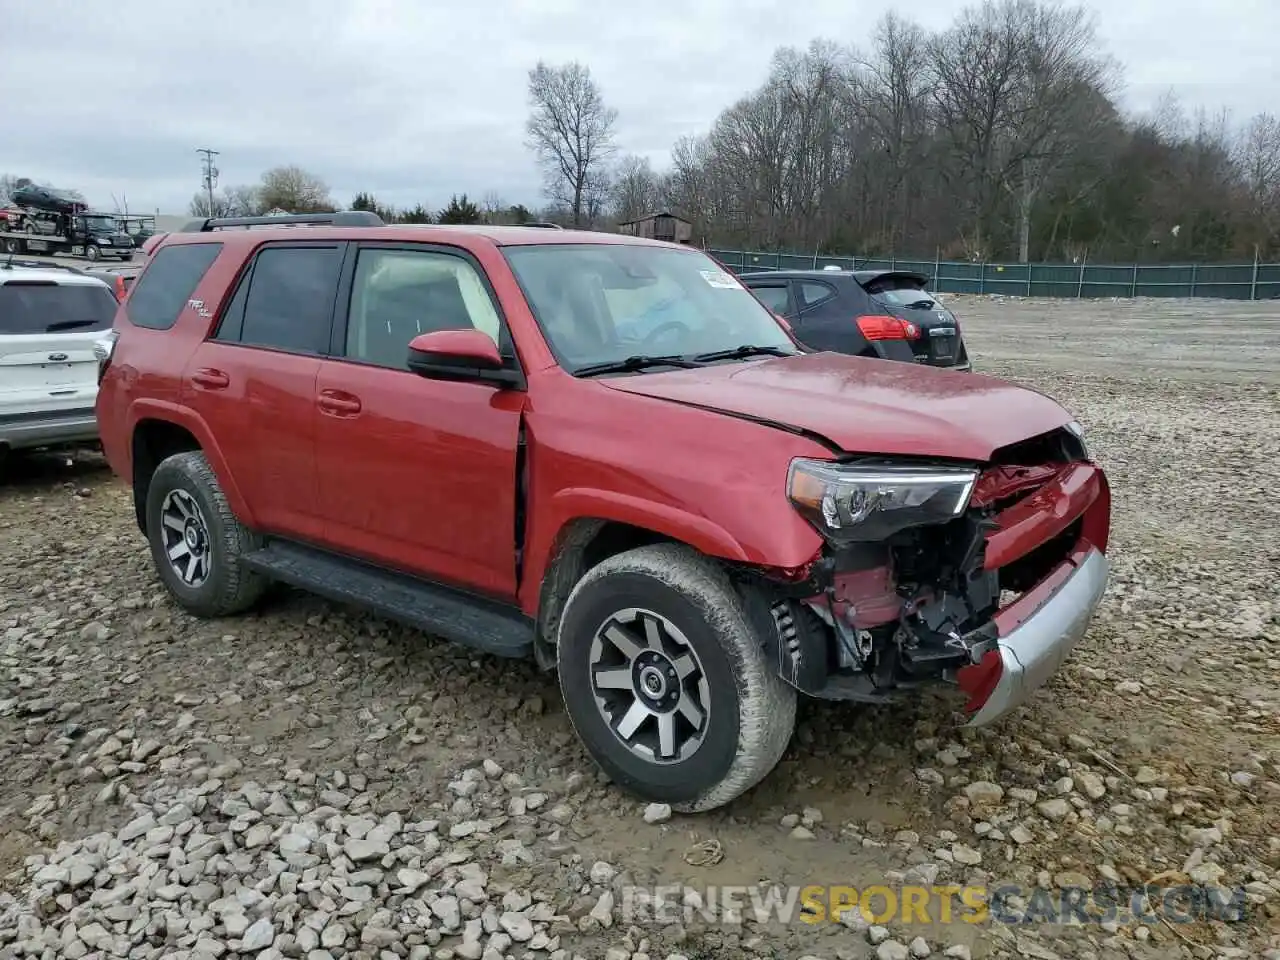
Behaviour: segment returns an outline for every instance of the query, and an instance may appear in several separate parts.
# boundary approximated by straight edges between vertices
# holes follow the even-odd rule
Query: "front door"
[[[408,344],[416,335],[434,330],[476,328],[506,344],[499,307],[478,263],[456,248],[424,245],[383,245],[361,243],[345,274],[331,357],[321,361],[315,388],[318,497],[326,524],[325,540],[335,549],[433,580],[467,587],[509,601],[516,595],[517,457],[524,392],[483,384],[425,379],[407,370]]]

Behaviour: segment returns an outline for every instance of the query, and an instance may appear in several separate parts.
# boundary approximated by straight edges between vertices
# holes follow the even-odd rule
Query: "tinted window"
[[[815,282],[801,282],[800,287],[800,297],[802,308],[807,308],[815,305],[833,296],[834,292],[831,287],[823,283]]]
[[[135,325],[153,329],[168,329],[172,327],[203,277],[222,249],[222,243],[194,243],[166,246],[157,251],[130,292],[126,307],[127,318]]]
[[[246,300],[240,342],[304,353],[324,353],[329,343],[332,309],[340,261],[340,252],[338,247],[283,247],[264,249],[255,259]]]
[[[788,288],[784,285],[777,286],[752,286],[751,288],[760,300],[772,311],[779,314],[784,314],[788,308]]]
[[[406,368],[408,343],[418,334],[441,330],[478,329],[499,342],[500,318],[478,272],[465,258],[427,251],[364,249],[359,254],[355,268],[346,335],[345,356],[394,368]]]
[[[33,334],[105,330],[111,328],[117,304],[107,287],[99,284],[60,285],[50,281],[11,281],[0,286],[0,335]]]

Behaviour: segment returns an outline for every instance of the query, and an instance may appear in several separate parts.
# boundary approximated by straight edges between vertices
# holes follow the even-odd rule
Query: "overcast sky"
[[[83,192],[93,205],[108,209],[123,196],[132,211],[183,213],[200,183],[199,146],[218,149],[221,186],[255,182],[269,166],[294,162],[324,177],[341,204],[363,189],[396,206],[443,206],[451,193],[498,191],[507,202],[541,203],[539,173],[523,143],[527,71],[540,57],[554,63],[577,59],[587,64],[619,116],[619,145],[664,165],[676,137],[705,131],[718,112],[763,80],[776,45],[805,45],[815,36],[862,44],[879,16],[891,7],[932,29],[947,26],[965,0],[789,0],[211,0],[0,0],[2,145],[0,171]],[[1171,87],[1190,105],[1226,106],[1240,119],[1262,110],[1280,111],[1280,72],[1273,53],[1280,30],[1280,0],[1126,0],[1101,6],[1100,29],[1109,51],[1125,63],[1126,107],[1147,110]]]

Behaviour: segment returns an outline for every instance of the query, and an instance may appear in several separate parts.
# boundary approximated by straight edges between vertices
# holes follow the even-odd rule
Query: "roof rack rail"
[[[526,227],[561,230],[564,228],[556,223],[545,221],[530,221],[519,225]]]
[[[203,218],[190,221],[179,231],[183,233],[206,232],[220,229],[281,226],[320,225],[343,227],[378,227],[386,225],[377,214],[370,211],[347,210],[332,213],[276,215],[221,218]]]
[[[77,274],[85,274],[84,269],[68,264],[28,259],[18,259],[13,254],[0,260],[0,269],[9,269],[15,267],[37,269],[58,269]]]

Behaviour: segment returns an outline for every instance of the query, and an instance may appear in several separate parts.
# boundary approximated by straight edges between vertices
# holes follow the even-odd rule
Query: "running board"
[[[384,568],[289,541],[272,539],[265,547],[243,556],[244,564],[270,578],[339,602],[350,604],[443,638],[499,657],[522,658],[532,655],[536,623],[516,608]]]

